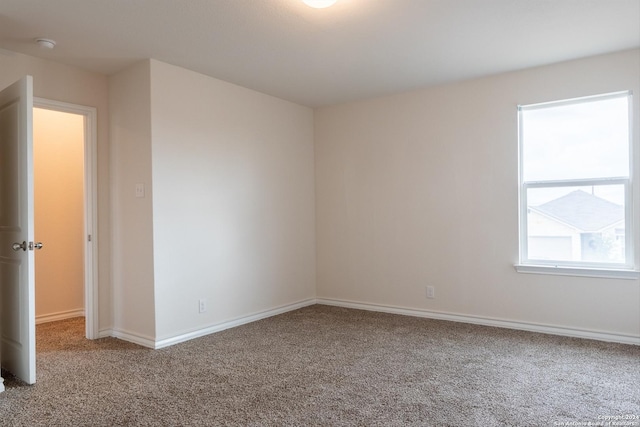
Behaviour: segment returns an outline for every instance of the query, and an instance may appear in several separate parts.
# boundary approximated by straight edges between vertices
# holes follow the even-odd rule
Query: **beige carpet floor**
[[[316,305],[155,351],[112,338],[90,341],[83,338],[83,318],[40,325],[37,329],[37,385],[26,386],[10,376],[5,381],[7,390],[0,395],[0,425],[5,426],[474,426],[553,426],[563,422],[583,423],[622,419],[640,424],[640,368],[640,347],[632,346]]]

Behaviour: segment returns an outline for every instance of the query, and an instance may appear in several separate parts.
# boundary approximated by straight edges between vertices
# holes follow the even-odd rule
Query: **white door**
[[[29,384],[35,383],[35,293],[34,266],[34,235],[32,121],[33,97],[31,76],[27,76],[0,92],[0,322],[1,338],[0,357],[2,366],[19,378]]]

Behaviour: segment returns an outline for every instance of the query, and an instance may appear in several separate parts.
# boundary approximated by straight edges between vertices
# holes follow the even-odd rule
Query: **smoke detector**
[[[53,40],[44,38],[39,38],[35,40],[39,47],[43,48],[44,49],[53,49],[57,43]]]

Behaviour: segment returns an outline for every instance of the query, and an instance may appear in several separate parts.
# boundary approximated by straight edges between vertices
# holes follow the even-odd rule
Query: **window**
[[[623,92],[597,96],[531,105],[519,106],[520,174],[520,265],[616,270],[633,270],[632,206],[631,171],[631,92]]]

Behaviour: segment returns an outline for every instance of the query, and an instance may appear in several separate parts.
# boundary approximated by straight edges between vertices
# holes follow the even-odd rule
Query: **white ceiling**
[[[329,9],[311,9],[299,0],[0,0],[0,55],[13,51],[54,60],[107,74],[113,73],[140,59],[153,58],[308,106],[322,106],[438,84],[594,55],[640,47],[640,0],[340,0]],[[42,50],[33,42],[38,36],[57,40],[54,51]]]

